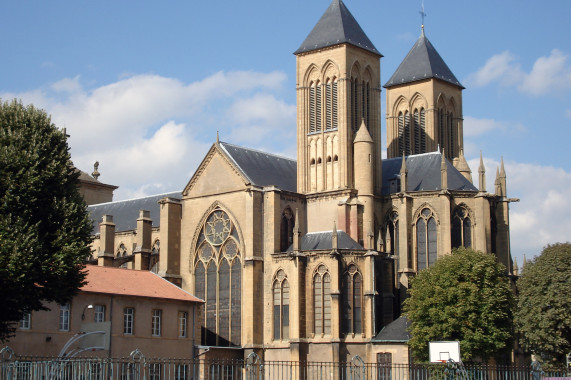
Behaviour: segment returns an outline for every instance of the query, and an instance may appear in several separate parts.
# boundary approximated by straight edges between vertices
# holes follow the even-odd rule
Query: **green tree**
[[[0,305],[0,340],[5,341],[12,335],[17,322],[27,312],[46,309],[46,302],[64,303],[70,301],[84,283],[84,263],[90,254],[90,237],[91,225],[89,221],[85,203],[78,191],[77,182],[78,175],[71,162],[65,134],[55,127],[46,113],[31,106],[25,106],[19,101],[4,102],[0,100]]]
[[[505,267],[497,262],[494,255],[463,248],[454,249],[452,254],[438,259],[434,266],[421,271],[412,279],[408,298],[404,304],[404,311],[411,324],[410,330],[411,338],[409,345],[415,358],[422,361],[428,360],[428,342],[433,341],[459,341],[462,361],[471,361],[478,358],[486,360],[491,357],[499,357],[510,349],[513,338],[513,329],[512,324],[515,301]]]
[[[565,354],[571,352],[571,243],[558,243],[544,248],[541,255],[526,263],[517,284],[518,294],[518,305],[515,317],[516,328],[519,333],[524,347],[540,355],[549,362],[565,363]]]

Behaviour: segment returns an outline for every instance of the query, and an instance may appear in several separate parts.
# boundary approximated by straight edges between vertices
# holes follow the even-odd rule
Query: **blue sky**
[[[0,60],[0,99],[20,98],[47,110],[57,125],[68,129],[74,164],[89,173],[95,160],[100,162],[101,181],[118,185],[116,200],[182,189],[219,132],[222,140],[291,156],[295,156],[295,52],[329,4],[329,0],[251,1],[244,2],[152,1],[42,1],[10,2],[3,0],[0,24],[3,54]],[[425,33],[466,89],[463,95],[466,156],[476,178],[478,154],[482,149],[488,173],[488,191],[493,191],[493,176],[502,155],[506,165],[509,196],[522,199],[511,205],[512,252],[521,264],[522,255],[535,256],[546,243],[571,240],[571,153],[571,44],[568,31],[571,12],[571,0],[532,1],[425,1]],[[420,34],[420,1],[345,0],[347,6],[381,54],[382,84],[390,77]],[[386,109],[383,91],[382,112]],[[383,139],[387,136],[382,121]]]

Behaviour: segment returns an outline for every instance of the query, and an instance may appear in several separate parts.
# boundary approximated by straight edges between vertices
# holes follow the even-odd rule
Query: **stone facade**
[[[349,361],[355,354],[370,362],[378,360],[408,361],[406,341],[388,343],[379,337],[383,328],[399,317],[410,278],[458,246],[468,246],[495,255],[512,274],[509,240],[509,201],[503,164],[493,194],[486,191],[483,162],[478,171],[478,188],[472,184],[471,172],[463,156],[462,86],[435,71],[433,76],[387,86],[388,159],[381,159],[380,55],[342,2],[334,0],[297,53],[297,161],[216,140],[182,193],[90,206],[91,217],[96,218],[93,263],[153,271],[206,301],[200,316],[202,353],[244,358],[253,351],[268,360]],[[414,113],[424,109],[423,142],[415,150],[398,148],[404,132],[398,130],[399,113]],[[439,132],[439,111],[452,115],[444,133]],[[409,144],[414,144],[421,113],[417,124],[412,124]],[[445,142],[452,149],[442,151]],[[321,40],[330,35],[332,43]]]

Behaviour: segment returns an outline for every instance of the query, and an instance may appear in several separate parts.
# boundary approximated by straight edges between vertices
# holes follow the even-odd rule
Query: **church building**
[[[253,351],[266,360],[344,362],[358,355],[368,362],[376,362],[379,353],[391,353],[393,362],[408,362],[406,347],[397,337],[406,333],[400,310],[411,277],[461,245],[495,255],[511,275],[513,271],[510,252],[509,213],[503,162],[491,193],[487,191],[482,158],[475,183],[463,153],[462,93],[463,87],[423,32],[384,87],[386,92],[387,158],[382,159],[381,116],[381,54],[341,0],[334,0],[296,51],[297,82],[297,160],[216,140],[182,191],[131,200],[104,203],[88,206],[94,223],[93,264],[152,271],[205,301],[200,318],[202,330],[197,353],[207,357],[245,358]],[[392,331],[394,339],[383,340],[383,332]]]

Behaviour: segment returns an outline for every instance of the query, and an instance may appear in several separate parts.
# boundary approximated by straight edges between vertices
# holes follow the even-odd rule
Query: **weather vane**
[[[424,19],[426,15],[427,17],[427,15],[424,11],[424,1],[422,0],[422,10],[420,11],[419,12],[421,16],[422,23],[421,26],[423,30],[424,28]]]

